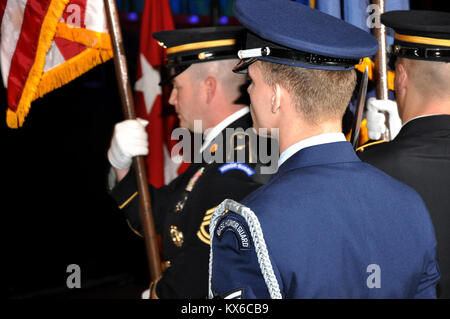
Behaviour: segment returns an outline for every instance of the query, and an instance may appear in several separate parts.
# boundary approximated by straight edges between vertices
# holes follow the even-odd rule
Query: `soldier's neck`
[[[341,133],[342,129],[341,122],[336,120],[332,120],[323,122],[316,125],[312,125],[304,122],[306,121],[299,120],[296,124],[292,125],[285,125],[280,127],[279,132],[279,138],[280,154],[289,147],[294,144],[298,142],[309,138],[315,136],[327,133]]]
[[[399,110],[401,110],[400,115],[403,124],[415,118],[423,116],[434,115],[450,115],[450,100],[439,100],[439,101],[428,99],[416,100],[418,99],[409,99],[404,102],[404,106],[399,107]]]

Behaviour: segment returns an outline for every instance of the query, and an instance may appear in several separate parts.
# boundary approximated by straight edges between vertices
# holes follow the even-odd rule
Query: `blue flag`
[[[372,3],[368,0],[343,0],[343,13],[344,17],[343,17],[345,21],[354,25],[368,32],[369,32],[369,27],[367,23],[367,18],[369,17],[369,13],[367,11],[368,6]]]
[[[373,11],[368,8],[372,1],[368,0],[314,0],[315,8],[323,12],[344,20],[368,32],[370,31],[367,21],[370,15]],[[385,3],[386,6],[385,11],[402,10],[409,10],[410,7],[409,0],[387,0]],[[297,0],[297,2],[312,6],[312,1],[306,0]],[[388,44],[392,44],[393,40],[388,34]]]
[[[304,5],[310,6],[310,0],[297,0],[295,1]]]
[[[316,0],[315,7],[317,9],[323,12],[333,16],[337,18],[342,19],[341,12],[341,0],[330,0],[324,1]]]

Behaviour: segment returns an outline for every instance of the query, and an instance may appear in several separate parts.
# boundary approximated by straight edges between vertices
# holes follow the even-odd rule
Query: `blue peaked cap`
[[[241,50],[239,54],[242,62],[233,69],[237,72],[244,70],[254,61],[259,60],[308,68],[331,70],[348,70],[360,63],[360,59],[374,55],[378,49],[378,41],[369,33],[332,16],[293,1],[283,0],[235,0],[234,11],[237,18],[248,30],[246,45],[246,50]]]

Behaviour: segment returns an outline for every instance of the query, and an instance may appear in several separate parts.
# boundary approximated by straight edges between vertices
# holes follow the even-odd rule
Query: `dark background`
[[[2,85],[0,92],[0,127],[2,182],[0,213],[3,218],[4,244],[2,263],[7,266],[4,273],[6,295],[8,299],[37,298],[137,298],[148,283],[147,264],[143,240],[130,231],[123,216],[107,192],[106,178],[109,167],[106,156],[114,124],[123,119],[112,60],[97,67],[63,87],[34,102],[22,128],[9,130],[6,125],[6,92]],[[131,81],[135,79],[139,42],[139,15],[122,12],[121,21]],[[205,26],[212,24],[210,16],[201,16],[194,21],[186,11],[175,16],[176,27]],[[81,289],[67,289],[66,280],[69,275],[66,271],[69,264],[78,264],[81,268]],[[411,8],[445,10],[443,1],[411,1]],[[134,7],[128,3],[124,10],[142,10],[138,5]],[[236,23],[230,18],[229,23]]]

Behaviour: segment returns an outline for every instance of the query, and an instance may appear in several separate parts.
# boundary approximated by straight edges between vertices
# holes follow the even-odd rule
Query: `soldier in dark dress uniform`
[[[237,102],[241,93],[241,86],[246,84],[246,76],[233,74],[232,70],[243,33],[243,27],[213,27],[157,32],[153,36],[167,48],[168,58],[168,79],[174,85],[169,102],[174,105],[180,119],[181,126],[197,134],[205,133],[205,139],[200,149],[196,151],[188,169],[169,184],[160,188],[149,187],[157,234],[162,234],[162,246],[166,267],[160,279],[151,285],[151,298],[207,298],[207,288],[209,245],[209,222],[214,209],[225,197],[239,200],[263,184],[269,176],[264,174],[264,168],[258,160],[258,142],[251,128],[252,122],[248,107]],[[147,151],[147,138],[144,127],[147,123],[137,120],[131,122],[127,121],[117,124],[108,157],[117,174],[119,182],[112,191],[112,195],[125,214],[131,227],[139,234],[141,229],[136,181],[129,167],[130,155],[144,155]],[[200,129],[194,120],[201,120]],[[213,128],[208,132],[203,132],[207,128]]]
[[[398,110],[403,125],[398,135],[390,142],[361,148],[360,158],[413,188],[421,195],[429,211],[436,232],[438,259],[441,275],[441,279],[436,294],[441,298],[450,298],[450,98],[450,13],[427,11],[395,11],[386,13],[381,16],[381,22],[395,30],[395,40],[392,50],[391,60],[396,60],[395,65],[396,72],[395,86]]]
[[[210,297],[220,296],[226,298],[434,298],[439,275],[436,257],[436,242],[431,221],[424,203],[414,190],[368,164],[361,162],[342,133],[342,117],[351,97],[356,81],[354,66],[364,57],[374,54],[378,47],[376,39],[366,32],[331,16],[292,1],[266,0],[262,2],[251,0],[235,0],[235,13],[240,22],[249,29],[245,50],[240,51],[241,62],[234,70],[247,70],[252,82],[248,89],[251,101],[252,116],[256,127],[279,127],[278,139],[280,147],[279,169],[267,183],[248,196],[240,204],[233,200],[225,200],[215,211],[211,219]]]

